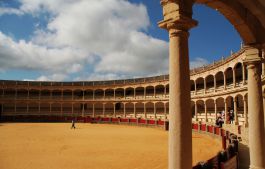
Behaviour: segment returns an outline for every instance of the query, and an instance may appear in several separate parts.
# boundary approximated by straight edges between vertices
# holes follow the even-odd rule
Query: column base
[[[250,169],[265,169],[265,167],[258,167],[250,165],[249,168]]]

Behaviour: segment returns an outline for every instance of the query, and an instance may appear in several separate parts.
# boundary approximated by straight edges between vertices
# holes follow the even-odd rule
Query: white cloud
[[[203,58],[199,57],[195,58],[194,60],[190,61],[190,67],[191,69],[201,67],[205,65],[208,65],[209,63],[209,61]]]
[[[52,76],[56,74],[63,74],[64,79],[73,73],[88,70],[84,68],[90,67],[89,72],[81,73],[80,77],[75,78],[80,80],[93,78],[98,79],[121,78],[140,76],[146,76],[164,74],[168,72],[168,43],[164,41],[156,39],[143,33],[143,30],[148,30],[150,23],[146,7],[141,4],[133,4],[125,0],[46,0],[20,0],[21,4],[19,11],[22,13],[27,13],[37,17],[44,12],[48,12],[51,17],[48,21],[47,28],[40,29],[37,26],[33,38],[28,42],[21,40],[17,42],[0,32],[0,67],[3,69],[26,69],[49,72],[50,76],[42,76],[37,80],[53,79]]]
[[[21,10],[12,8],[4,7],[0,7],[0,16],[3,15],[13,15],[11,14],[18,15],[23,15],[23,12]]]

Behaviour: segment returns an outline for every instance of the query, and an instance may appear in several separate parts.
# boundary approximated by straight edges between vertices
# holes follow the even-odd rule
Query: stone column
[[[144,103],[144,114],[145,118],[147,118],[146,109],[146,103]]]
[[[170,96],[169,97],[170,116],[169,123],[169,133],[168,164],[169,169],[192,169],[192,127],[191,123],[192,119],[190,106],[191,102],[190,91],[190,81],[189,58],[189,50],[188,45],[189,29],[197,25],[197,22],[191,19],[192,17],[192,0],[179,1],[165,0],[160,0],[163,7],[164,20],[159,23],[160,27],[169,30],[169,88],[170,86],[169,92]]]
[[[215,112],[215,120],[217,120],[217,112],[218,114],[217,109],[217,102],[218,101],[214,100]]]
[[[236,75],[235,68],[232,69],[233,75],[233,86],[235,89],[236,85]]]
[[[195,90],[195,95],[197,95],[197,87],[196,80],[194,80]]]
[[[146,99],[146,87],[144,87],[144,99]]]
[[[206,94],[207,85],[206,82],[206,78],[204,78],[204,94]]]
[[[93,110],[92,114],[93,112],[93,117],[95,117],[95,104],[93,102],[92,112]]]
[[[265,141],[264,122],[263,103],[262,97],[261,76],[261,63],[262,59],[259,55],[259,50],[251,47],[245,47],[245,53],[246,57],[244,61],[247,65],[248,75],[248,98],[249,120],[249,141],[250,163],[250,169],[265,169]]]
[[[136,118],[136,103],[132,103],[134,104],[134,118]]]
[[[233,101],[234,105],[234,124],[236,125],[240,124],[238,122],[238,112],[237,107],[236,96]]]
[[[226,90],[226,72],[224,72],[224,90]]]
[[[246,83],[245,69],[245,65],[243,63],[242,68],[242,73],[243,81],[243,85],[247,84]]]
[[[198,113],[197,102],[195,100],[194,104],[195,108],[195,120],[198,121]]]
[[[214,92],[216,92],[216,78],[214,74]]]
[[[245,127],[248,127],[248,116],[247,103],[247,98],[245,97],[243,98],[244,106],[244,119],[245,117],[244,121],[245,119],[245,125],[244,123]]]
[[[126,103],[124,103],[124,118],[126,118]]]
[[[205,110],[205,121],[208,122],[207,107],[206,101],[204,102]]]
[[[225,120],[224,124],[227,124],[228,120],[227,122],[228,117],[227,119],[228,112],[227,101],[225,97],[224,101],[224,105],[225,111],[224,109],[225,113]]]
[[[154,87],[154,98],[156,98],[156,87]]]
[[[95,98],[95,90],[93,90],[93,101]]]
[[[156,107],[156,103],[154,103],[154,113],[155,119],[157,116]]]

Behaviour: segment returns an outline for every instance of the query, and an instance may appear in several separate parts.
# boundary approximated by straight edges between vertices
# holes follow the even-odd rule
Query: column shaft
[[[195,120],[198,121],[198,113],[197,102],[195,100],[195,106],[194,104],[195,108]]]
[[[243,101],[244,103],[244,117],[245,123],[245,127],[248,127],[248,115],[247,111],[248,113],[247,106],[247,100],[245,97]]]
[[[169,169],[192,169],[192,138],[190,100],[190,82],[188,48],[188,33],[181,31],[174,36],[170,36],[170,43],[169,76],[169,83],[170,81],[169,89],[170,93],[169,102],[169,111],[170,115],[169,130]]]
[[[261,64],[261,57],[259,57],[259,50],[251,47],[246,47],[245,51],[246,57],[244,61],[247,65],[248,75],[248,101],[249,123],[249,141],[250,163],[250,169],[265,169],[265,139],[264,122],[263,101],[262,97],[261,70],[260,72]]]
[[[234,99],[234,115],[235,125],[238,125],[238,112],[237,107],[236,96]]]

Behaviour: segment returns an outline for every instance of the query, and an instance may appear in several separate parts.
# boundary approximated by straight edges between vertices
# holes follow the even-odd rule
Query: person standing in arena
[[[71,129],[75,128],[73,129],[77,128],[75,126],[75,122],[73,118],[72,123]]]

